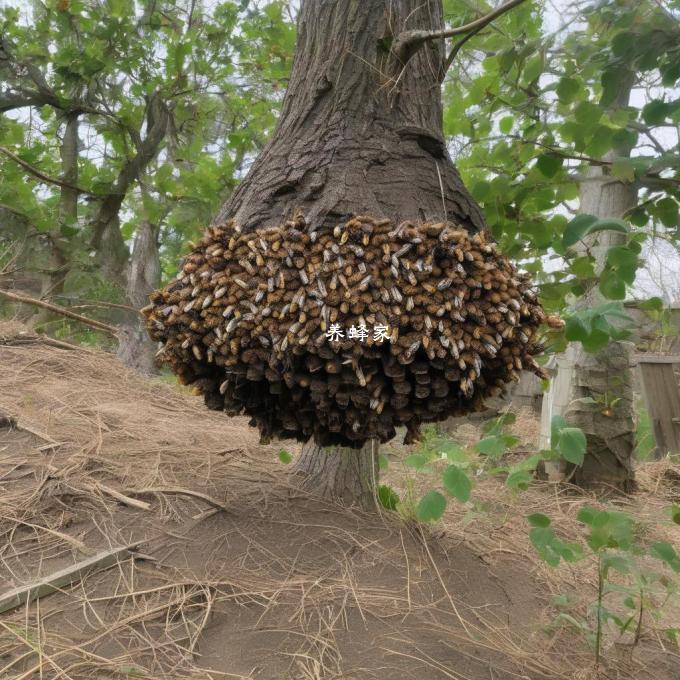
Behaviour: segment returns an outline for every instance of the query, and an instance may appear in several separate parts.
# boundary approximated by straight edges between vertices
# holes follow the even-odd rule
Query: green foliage
[[[135,0],[109,0],[93,3],[4,3],[0,11],[0,26],[8,53],[0,63],[4,114],[0,114],[0,143],[48,176],[60,177],[63,172],[61,149],[66,111],[78,111],[77,185],[91,194],[78,196],[77,219],[62,216],[59,186],[41,181],[10,158],[0,154],[0,203],[24,217],[26,233],[49,233],[49,240],[33,240],[39,246],[28,254],[29,268],[44,269],[56,243],[65,261],[67,294],[92,299],[100,284],[102,260],[111,260],[113,242],[122,262],[113,262],[121,272],[140,225],[151,222],[161,244],[160,257],[165,278],[175,273],[182,243],[198,235],[242,176],[245,163],[260,149],[272,131],[292,60],[295,32],[282,0],[247,3],[225,0],[205,5],[189,1],[145,3]],[[123,192],[123,200],[111,223],[121,222],[119,232],[102,239],[97,225],[107,200]],[[168,123],[156,145],[151,144],[149,129],[158,118],[158,106],[168,112]],[[124,302],[124,289],[117,280],[104,299]],[[126,174],[126,168],[143,157],[137,172]]]
[[[439,434],[434,427],[425,428],[425,438],[418,448],[403,459],[404,466],[418,474],[430,474],[441,475],[441,483],[446,495],[433,489],[429,490],[416,506],[411,486],[406,498],[399,500],[396,508],[407,520],[434,521],[444,512],[448,495],[463,503],[471,501],[474,484],[473,479],[488,475],[504,475],[507,486],[515,491],[526,489],[533,478],[533,473],[538,464],[547,457],[552,457],[553,453],[549,451],[527,456],[508,466],[502,464],[501,458],[518,444],[518,438],[508,433],[506,429],[516,421],[514,413],[507,412],[485,423],[483,430],[484,438],[469,447],[464,447],[446,436]]]
[[[280,462],[287,465],[292,462],[293,458],[292,454],[291,454],[285,449],[280,449],[278,454],[278,458]]]
[[[562,559],[569,562],[574,562],[583,558],[583,552],[579,544],[567,543],[558,538],[551,527],[551,519],[542,513],[534,513],[527,518],[532,527],[530,531],[529,537],[532,544],[542,559],[551,566],[557,566]]]
[[[400,503],[400,499],[397,493],[390,487],[386,485],[380,485],[378,489],[378,498],[381,505],[388,510],[395,510]]]
[[[606,230],[615,231],[622,233],[628,233],[629,229],[627,224],[621,220],[617,219],[604,219],[598,218],[592,215],[579,214],[567,224],[563,234],[562,241],[565,248],[572,246],[587,236],[597,232]]]
[[[643,560],[647,555],[665,564],[674,572],[680,572],[680,558],[672,545],[666,542],[654,542],[645,547],[639,539],[641,533],[633,520],[627,513],[584,506],[577,512],[577,519],[586,527],[585,542],[597,564],[597,597],[591,608],[595,622],[561,610],[557,620],[568,623],[581,633],[591,645],[595,653],[595,666],[599,665],[602,648],[602,639],[605,625],[612,623],[621,635],[635,627],[635,644],[640,636],[643,611],[651,611],[658,619],[657,608],[651,595],[658,592],[667,596],[677,591],[677,584],[665,574],[653,571]],[[561,560],[576,562],[583,560],[587,552],[578,544],[566,544],[558,538],[552,528],[550,518],[540,513],[528,515],[531,542],[541,559],[556,568]],[[567,596],[560,596],[554,603],[563,610],[571,605]],[[672,642],[677,636],[677,629],[670,628],[665,632]],[[610,603],[613,598],[618,605],[615,609]]]
[[[675,504],[671,506],[670,511],[671,517],[673,522],[676,524],[680,525],[680,505]]]
[[[423,496],[418,504],[416,513],[419,520],[423,522],[430,522],[440,519],[444,512],[446,507],[446,499],[442,494],[435,490],[430,490]]]
[[[562,416],[554,416],[551,422],[551,445],[553,449],[567,461],[576,465],[581,465],[584,459],[586,448],[586,438],[583,432],[578,428],[569,426],[566,421]]]
[[[466,502],[469,500],[472,487],[472,484],[469,478],[461,468],[454,464],[446,467],[442,477],[444,486],[450,495],[451,495],[461,502]]]
[[[607,302],[585,309],[571,312],[566,318],[565,334],[568,341],[580,341],[587,352],[598,352],[605,348],[611,339],[617,340],[624,339],[630,335],[628,328],[633,324],[632,320],[625,312],[620,302]]]
[[[680,34],[677,22],[668,21],[667,2],[616,3],[608,1],[567,6],[561,30],[549,34],[543,27],[544,4],[527,2],[493,22],[499,30],[478,36],[463,46],[445,87],[445,131],[453,140],[457,165],[476,199],[483,205],[489,227],[507,254],[520,260],[539,283],[541,300],[548,309],[568,313],[581,296],[596,288],[603,300],[622,300],[630,294],[640,262],[640,247],[651,234],[677,245],[680,238],[680,163],[678,149],[665,142],[663,127],[680,119],[680,107],[675,89],[680,76],[676,47]],[[595,167],[623,183],[635,182],[639,190],[638,203],[622,217],[602,218],[578,213],[579,184]],[[597,351],[622,336],[610,324],[612,307],[584,319],[585,328],[577,328],[579,319],[574,318],[566,338],[583,342],[587,351]],[[627,236],[625,244],[615,246],[600,265],[589,249],[605,230]],[[624,82],[631,82],[641,96],[624,103],[617,98]],[[451,2],[448,7],[453,24],[467,16],[468,9]]]

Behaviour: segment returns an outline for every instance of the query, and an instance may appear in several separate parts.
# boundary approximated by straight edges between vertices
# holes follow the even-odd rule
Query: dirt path
[[[140,541],[137,554],[29,605],[0,614],[0,678],[261,678],[265,679],[402,678],[508,679],[584,677],[592,659],[587,646],[568,629],[550,630],[551,581],[527,548],[525,527],[507,511],[511,500],[495,491],[494,501],[505,508],[494,520],[476,519],[471,507],[431,529],[403,522],[395,513],[365,513],[325,504],[297,491],[277,458],[279,446],[260,446],[244,419],[231,420],[204,410],[199,400],[159,381],[145,381],[123,370],[112,357],[96,351],[59,349],[36,342],[13,343],[7,332],[0,352],[0,486],[0,594],[116,545]],[[672,678],[677,654],[654,651],[654,669],[645,670],[652,645],[628,665],[617,664],[609,677]],[[530,503],[553,502],[553,489],[537,490]]]

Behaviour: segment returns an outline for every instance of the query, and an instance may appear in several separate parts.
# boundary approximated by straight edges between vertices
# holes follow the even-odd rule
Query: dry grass
[[[400,520],[392,513],[368,514],[315,501],[291,486],[276,457],[278,447],[260,446],[246,422],[205,411],[201,401],[160,380],[146,381],[122,369],[114,359],[100,351],[50,346],[25,334],[20,326],[0,325],[0,416],[10,416],[16,425],[0,434],[0,592],[113,545],[143,540],[139,554],[28,606],[0,615],[0,678],[259,678],[296,679],[434,677],[476,680],[480,678],[587,678],[592,657],[585,644],[568,629],[551,629],[550,595],[566,592],[582,595],[581,608],[592,595],[593,566],[550,568],[538,561],[528,543],[525,515],[536,510],[551,515],[565,539],[574,540],[583,535],[574,515],[583,504],[603,501],[573,489],[538,483],[519,496],[492,478],[477,483],[473,502],[462,508],[452,504],[442,524],[426,530]],[[664,508],[679,495],[680,467],[661,461],[639,470],[640,494],[616,502],[627,507],[651,536],[678,541],[670,524],[661,522]],[[628,663],[612,660],[603,677],[675,677],[665,668],[678,661],[677,650],[663,650],[654,639],[659,625],[650,620],[638,654]],[[390,473],[394,486],[404,485],[404,471],[396,464]],[[432,481],[420,476],[412,485],[425,487]]]

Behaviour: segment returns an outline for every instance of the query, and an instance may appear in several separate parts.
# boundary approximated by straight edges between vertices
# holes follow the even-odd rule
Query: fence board
[[[659,455],[664,455],[668,453],[680,453],[680,388],[676,377],[674,373],[673,362],[661,362],[655,359],[666,357],[654,357],[649,359],[640,359],[639,365],[643,389],[646,403],[652,425]]]

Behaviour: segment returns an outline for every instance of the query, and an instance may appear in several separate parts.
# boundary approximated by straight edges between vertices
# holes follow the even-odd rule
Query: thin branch
[[[114,326],[74,313],[63,307],[30,297],[14,293],[0,289],[0,295],[12,301],[31,305],[43,308],[60,315],[82,323],[93,328],[107,333],[115,337],[117,336],[118,329]]]
[[[102,307],[123,310],[133,312],[144,316],[140,310],[129,305],[105,302],[106,301],[96,301],[86,302],[84,301],[80,304],[76,305],[72,305],[71,309],[78,309]]]
[[[588,156],[565,153],[549,145],[544,144],[534,140],[528,140],[516,135],[508,135],[508,138],[516,139],[525,143],[530,143],[541,148],[545,149],[554,155],[566,160],[574,160],[590,164],[594,166],[609,167],[613,166],[613,161],[592,158]],[[657,183],[668,183],[680,186],[680,179],[672,177],[663,177],[657,174],[651,173],[647,173],[635,179],[643,184],[648,183],[656,184]]]
[[[87,189],[69,183],[57,178],[47,175],[27,162],[22,159],[4,146],[0,146],[0,152],[14,161],[34,176],[46,183],[51,184],[97,198],[101,198],[101,196]]]
[[[479,33],[483,29],[481,28],[472,31],[455,44],[445,60],[440,78],[440,82],[443,82],[449,69],[459,52],[468,40]]]
[[[434,31],[416,30],[403,32],[398,35],[393,48],[393,52],[404,65],[427,41],[451,37],[472,32],[477,33],[495,19],[526,0],[509,0],[508,2],[500,6],[488,14],[462,26]]]

